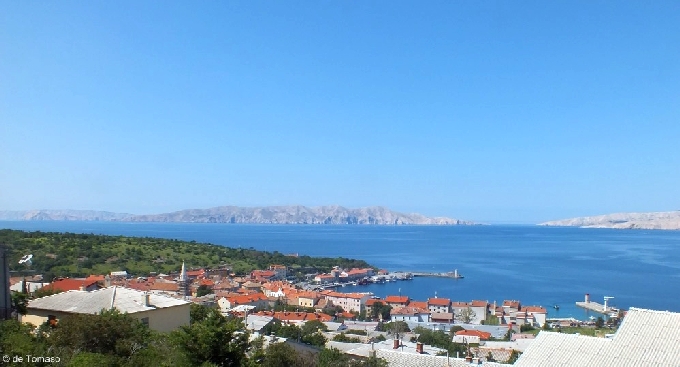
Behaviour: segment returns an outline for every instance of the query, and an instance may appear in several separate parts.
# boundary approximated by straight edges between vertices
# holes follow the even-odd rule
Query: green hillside
[[[333,266],[350,267],[372,267],[364,261],[344,258],[322,258],[305,256],[293,257],[277,252],[265,252],[252,249],[236,249],[210,244],[165,239],[66,233],[36,232],[28,232],[13,230],[0,230],[0,243],[9,249],[11,270],[26,270],[23,265],[18,264],[18,260],[25,254],[34,254],[31,269],[38,274],[44,274],[48,280],[55,276],[86,276],[90,274],[102,274],[122,270],[134,275],[148,275],[149,272],[165,273],[178,272],[184,259],[188,267],[214,267],[230,265],[237,274],[247,273],[254,269],[266,269],[271,264],[281,264],[296,268],[306,268],[313,267],[321,271],[329,271]]]

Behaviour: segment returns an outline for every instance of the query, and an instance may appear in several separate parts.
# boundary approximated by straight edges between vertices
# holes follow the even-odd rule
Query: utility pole
[[[11,318],[12,308],[10,285],[9,258],[5,246],[0,245],[0,319],[4,320],[8,320]]]

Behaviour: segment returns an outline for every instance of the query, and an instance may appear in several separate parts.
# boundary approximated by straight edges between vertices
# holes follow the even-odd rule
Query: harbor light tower
[[[608,302],[609,300],[615,298],[611,296],[604,296],[604,304],[603,311],[606,312],[608,311]]]

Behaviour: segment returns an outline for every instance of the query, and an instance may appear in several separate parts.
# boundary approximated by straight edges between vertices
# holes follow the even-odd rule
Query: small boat
[[[555,305],[552,307],[556,310],[559,310],[560,308],[560,306],[556,304],[557,305]]]

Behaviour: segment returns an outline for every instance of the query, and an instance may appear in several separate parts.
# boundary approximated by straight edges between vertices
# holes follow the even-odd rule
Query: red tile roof
[[[318,320],[324,322],[330,321],[333,319],[332,316],[321,313],[294,312],[281,312],[265,311],[261,311],[255,314],[261,316],[270,316],[282,321],[303,321]]]
[[[428,309],[428,303],[424,301],[411,301],[409,304],[410,307],[412,307],[424,309]]]
[[[175,292],[179,291],[179,284],[174,282],[156,282],[152,284],[151,284],[149,289],[151,290],[155,290],[169,292]]]
[[[372,306],[377,302],[382,302],[380,303],[385,304],[385,301],[380,299],[370,299],[366,301],[366,306]]]
[[[488,302],[486,301],[477,300],[473,300],[471,303],[472,307],[486,307],[488,306]]]
[[[254,293],[254,294],[235,296],[227,297],[227,300],[233,305],[239,305],[248,304],[260,301],[269,300],[264,294],[260,293]]]
[[[503,306],[507,307],[518,308],[520,307],[520,302],[516,300],[506,300],[503,302]]]
[[[385,300],[388,303],[393,303],[408,304],[409,300],[409,297],[407,296],[387,296]]]
[[[89,288],[96,285],[96,281],[90,281],[83,279],[75,279],[67,278],[65,279],[57,280],[48,285],[43,288],[47,289],[51,289],[65,292],[72,290],[80,290],[80,286],[87,288]]]
[[[450,299],[444,298],[429,298],[428,301],[428,305],[443,306],[449,306],[451,303]]]
[[[456,331],[455,335],[470,336],[475,336],[479,337],[480,340],[487,340],[491,337],[490,333],[477,330],[461,330],[457,332]]]
[[[522,311],[529,313],[547,313],[547,311],[545,308],[538,306],[526,306],[522,308]]]
[[[423,314],[427,314],[430,312],[428,311],[423,309],[412,307],[394,307],[390,312],[391,315],[408,315]]]

